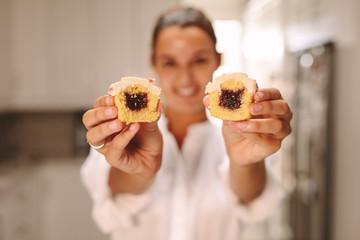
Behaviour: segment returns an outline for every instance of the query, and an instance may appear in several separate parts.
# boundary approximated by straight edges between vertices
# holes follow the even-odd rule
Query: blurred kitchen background
[[[97,230],[91,219],[91,201],[80,182],[79,169],[89,150],[81,120],[84,111],[90,108],[95,98],[106,93],[109,85],[126,75],[153,76],[149,64],[149,50],[151,29],[159,12],[172,4],[183,4],[201,7],[213,21],[219,41],[218,48],[223,54],[223,63],[217,73],[229,71],[241,71],[258,80],[260,87],[278,87],[294,111],[293,132],[285,141],[272,166],[276,175],[288,194],[281,208],[267,221],[248,227],[243,239],[303,240],[344,239],[349,240],[358,239],[360,235],[360,147],[359,142],[360,104],[360,1],[354,0],[112,0],[0,0],[0,240],[13,240],[108,239]]]

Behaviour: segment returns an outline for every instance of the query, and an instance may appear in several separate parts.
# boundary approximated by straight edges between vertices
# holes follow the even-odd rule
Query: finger
[[[94,102],[93,106],[94,108],[110,106],[114,106],[115,104],[114,97],[113,97],[110,95],[104,95],[102,96],[97,98]]]
[[[162,101],[159,101],[157,106],[157,110],[156,111],[160,113],[163,111],[164,107],[164,105]],[[160,116],[159,117],[160,119]]]
[[[207,95],[203,98],[203,102],[206,108],[208,108],[210,104],[209,96]]]
[[[102,123],[109,120],[114,119],[117,117],[117,108],[114,106],[109,106],[107,107],[100,107],[92,109],[86,112],[83,116],[83,120],[84,126],[88,129],[89,129]]]
[[[281,145],[282,138],[274,138],[274,136],[272,135],[267,134],[249,133],[243,133],[243,137],[244,137],[249,140],[256,143],[263,148],[263,151],[266,151],[265,155],[269,155],[275,152],[279,149],[280,149]]]
[[[125,126],[126,125],[117,119],[115,119],[115,120],[107,122],[106,122],[95,127],[89,129],[86,134],[87,141],[93,145],[96,146],[100,145],[105,142],[105,139],[117,132],[119,132],[124,129]]]
[[[158,125],[158,121],[153,121],[155,122],[149,122],[141,123],[141,132],[148,134],[146,135],[151,135],[158,134],[159,130]]]
[[[277,116],[281,118],[285,118],[286,120],[290,120],[292,117],[292,113],[288,104],[288,103],[283,100],[278,99],[280,100],[264,101],[260,102],[252,103],[249,108],[251,114],[256,116],[260,115],[264,115]]]
[[[259,89],[254,95],[254,100],[258,102],[261,101],[272,100],[283,99],[281,94],[279,90],[275,88],[261,88],[263,89]]]
[[[230,123],[239,131],[245,133],[258,133],[271,134],[277,136],[282,136],[280,137],[286,136],[290,134],[292,130],[290,125],[288,122],[281,119],[274,118],[270,118],[268,119],[252,119],[244,121],[234,122]]]

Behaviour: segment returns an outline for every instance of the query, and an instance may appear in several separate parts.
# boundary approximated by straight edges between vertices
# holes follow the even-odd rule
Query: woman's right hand
[[[163,142],[161,133],[156,122],[148,123],[133,123],[129,125],[124,124],[117,118],[118,114],[114,101],[114,97],[108,95],[104,95],[95,100],[93,108],[87,111],[83,116],[83,122],[88,131],[86,135],[87,141],[93,146],[99,146],[104,144],[104,146],[96,150],[103,154],[110,165],[126,174],[143,177],[150,177],[155,176],[161,165]]]

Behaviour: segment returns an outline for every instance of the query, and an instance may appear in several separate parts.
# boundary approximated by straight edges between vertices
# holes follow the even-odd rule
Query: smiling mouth
[[[195,87],[189,87],[187,88],[177,88],[176,91],[177,94],[182,97],[190,97],[195,95],[197,91]]]

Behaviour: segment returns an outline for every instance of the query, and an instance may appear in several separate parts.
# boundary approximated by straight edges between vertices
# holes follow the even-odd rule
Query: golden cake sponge
[[[206,87],[205,93],[209,94],[210,106],[209,104],[210,115],[219,119],[236,121],[245,120],[251,118],[251,115],[249,109],[249,105],[254,101],[253,98],[254,95],[258,89],[257,83],[254,79],[248,78],[247,74],[243,73],[227,73],[229,74],[224,74],[215,78],[213,82],[208,83]]]
[[[118,118],[121,122],[125,122],[126,124],[138,122],[151,122],[156,121],[159,117],[160,113],[157,111],[161,89],[153,85],[154,80],[135,77],[123,77],[121,81],[111,84],[108,93],[115,98],[115,103],[118,110]]]

